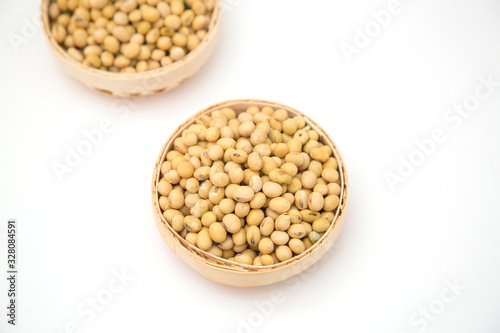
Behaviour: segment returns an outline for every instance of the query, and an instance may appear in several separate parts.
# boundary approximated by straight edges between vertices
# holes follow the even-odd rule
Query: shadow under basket
[[[319,125],[300,112],[287,106],[277,103],[259,100],[231,100],[214,105],[192,116],[177,128],[164,145],[155,165],[152,182],[152,190],[153,212],[156,225],[163,239],[174,252],[178,256],[199,273],[212,280],[224,284],[242,287],[250,287],[267,285],[284,280],[302,272],[314,264],[330,249],[337,238],[342,228],[348,193],[348,181],[344,162],[335,144]],[[319,133],[319,141],[333,149],[333,156],[337,159],[341,190],[339,207],[334,211],[335,216],[332,224],[320,240],[304,252],[286,261],[269,266],[252,266],[229,261],[203,251],[189,243],[173,230],[162,214],[159,204],[159,195],[156,185],[161,177],[160,168],[166,157],[167,152],[173,149],[174,140],[181,135],[182,131],[195,123],[196,116],[209,115],[212,111],[221,109],[226,107],[231,108],[238,114],[245,111],[249,106],[256,106],[260,108],[268,106],[274,109],[285,109],[291,116],[302,115],[311,127]]]
[[[214,49],[220,33],[221,28],[222,0],[217,0],[210,21],[207,34],[198,46],[181,59],[163,67],[138,73],[115,73],[89,67],[72,58],[66,51],[54,38],[50,28],[48,10],[51,0],[41,0],[41,20],[44,33],[48,41],[51,50],[54,54],[57,61],[66,73],[92,89],[110,95],[119,96],[136,97],[162,93],[175,88],[196,74],[208,60]]]

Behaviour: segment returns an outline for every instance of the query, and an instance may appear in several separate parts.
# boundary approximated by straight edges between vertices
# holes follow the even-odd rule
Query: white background
[[[500,2],[492,0],[461,1],[401,0],[403,10],[348,63],[340,48],[341,42],[353,43],[356,27],[362,28],[372,20],[370,12],[387,8],[388,1],[355,1],[227,0],[222,35],[212,58],[198,75],[168,94],[137,100],[131,104],[90,90],[66,75],[56,64],[40,29],[26,36],[25,42],[14,49],[7,36],[23,35],[23,26],[38,13],[39,1],[2,1],[0,8],[0,97],[0,234],[0,332],[64,333],[67,323],[75,322],[80,332],[232,332],[315,331],[400,333],[405,332],[500,332],[500,189],[499,168],[500,88],[455,128],[443,118],[448,108],[474,94],[480,76],[500,81]],[[333,250],[312,269],[294,279],[266,287],[243,289],[212,283],[185,265],[164,243],[154,225],[150,200],[150,181],[157,154],[172,130],[191,114],[220,101],[235,98],[258,98],[280,102],[301,110],[323,125],[343,154],[350,177],[350,195],[344,228]],[[6,325],[6,219],[17,218],[19,227],[19,269],[18,326]],[[436,127],[444,129],[447,139],[392,192],[383,174],[397,171],[399,155],[407,159],[417,148],[415,141],[429,138]],[[82,133],[97,128],[101,119],[110,119],[114,130],[60,182],[50,165],[64,161],[68,146],[73,148],[86,137]],[[115,271],[123,270],[135,278],[91,319],[77,314],[77,308],[106,289]],[[451,295],[446,283],[456,281],[465,288],[452,302],[439,309],[441,294]],[[413,314],[431,305],[442,312],[424,323]],[[269,304],[272,293],[281,293],[285,303],[274,304],[263,314],[256,304]],[[115,105],[128,105],[129,113],[121,117]],[[243,320],[250,326],[238,329]]]

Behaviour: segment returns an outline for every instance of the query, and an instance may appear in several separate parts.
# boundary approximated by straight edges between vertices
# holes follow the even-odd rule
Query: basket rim
[[[227,272],[228,271],[235,273],[248,273],[252,274],[285,269],[291,266],[302,262],[306,262],[307,258],[319,260],[319,258],[314,259],[318,249],[331,237],[335,234],[337,227],[341,228],[348,199],[348,178],[344,161],[336,145],[326,132],[315,122],[311,118],[299,111],[286,105],[280,103],[257,99],[233,99],[214,104],[192,115],[177,127],[164,144],[156,161],[152,179],[152,190],[153,212],[162,224],[156,223],[158,228],[162,227],[163,231],[181,248],[201,263],[211,268]],[[169,147],[173,142],[182,132],[186,128],[193,124],[198,116],[226,107],[233,108],[243,104],[253,104],[259,107],[269,106],[275,109],[284,109],[288,112],[304,117],[308,125],[311,125],[320,135],[320,140],[324,143],[326,142],[332,149],[334,157],[338,160],[338,169],[341,182],[340,187],[341,187],[340,200],[333,222],[321,239],[308,249],[302,253],[291,258],[291,259],[268,266],[257,266],[242,264],[218,257],[200,249],[189,243],[174,230],[164,218],[159,205],[159,194],[156,187],[161,175],[160,169],[168,151],[170,151]]]
[[[137,73],[118,73],[106,71],[84,65],[71,57],[67,52],[54,38],[50,30],[50,21],[48,11],[51,0],[42,0],[40,12],[43,32],[49,44],[58,58],[68,64],[82,72],[85,72],[94,76],[103,77],[107,79],[124,80],[130,80],[145,79],[170,73],[190,63],[207,48],[208,44],[215,38],[217,38],[217,33],[221,26],[223,4],[223,0],[216,0],[215,6],[212,13],[206,35],[197,47],[188,53],[181,59],[165,66],[162,66],[156,69]]]

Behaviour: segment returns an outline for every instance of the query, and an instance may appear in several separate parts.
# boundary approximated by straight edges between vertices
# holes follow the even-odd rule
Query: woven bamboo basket
[[[216,4],[213,10],[206,37],[201,42],[197,47],[183,58],[169,65],[153,70],[137,73],[113,73],[89,67],[77,61],[68,55],[64,48],[59,45],[52,35],[50,28],[48,11],[50,0],[41,0],[41,19],[44,33],[54,54],[57,61],[65,72],[85,85],[95,90],[111,95],[136,97],[162,93],[177,87],[197,73],[207,61],[215,48],[220,32],[222,8],[222,0],[216,0]]]
[[[320,259],[332,246],[338,237],[343,225],[343,221],[348,195],[348,180],[343,159],[334,143],[318,124],[302,113],[285,105],[261,100],[231,100],[211,106],[199,112],[188,119],[177,128],[164,145],[155,164],[152,182],[152,190],[153,212],[156,225],[163,239],[174,252],[191,267],[199,273],[212,280],[224,284],[242,287],[250,287],[267,285],[284,280],[304,271]],[[163,216],[159,204],[159,194],[156,186],[161,176],[160,171],[161,165],[165,160],[167,152],[173,149],[174,140],[181,135],[182,131],[194,123],[197,117],[225,107],[232,108],[237,114],[244,111],[251,106],[256,106],[260,108],[267,106],[277,109],[286,109],[291,116],[300,115],[304,117],[309,125],[320,134],[320,141],[332,148],[334,157],[338,160],[341,191],[340,196],[340,202],[335,214],[334,220],[330,227],[321,239],[306,251],[299,255],[294,257],[287,261],[272,265],[259,267],[236,263],[212,255],[190,244],[176,232],[172,228]]]

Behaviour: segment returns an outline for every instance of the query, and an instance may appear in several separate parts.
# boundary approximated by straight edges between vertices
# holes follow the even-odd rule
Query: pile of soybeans
[[[216,0],[52,0],[49,6],[49,14],[52,36],[72,58],[88,66],[106,71],[132,73],[156,69],[181,59],[188,53],[197,47],[207,34],[208,27]]]
[[[245,265],[268,266],[285,261],[304,252],[320,239],[332,224],[339,204],[341,191],[337,160],[332,155],[332,148],[321,143],[320,134],[311,127],[302,116],[291,117],[285,109],[249,107],[246,111],[238,114],[230,108],[215,110],[209,115],[201,115],[175,139],[171,150],[167,152],[161,167],[161,175],[157,185],[159,204],[165,221],[182,237],[191,244],[215,256]]]

